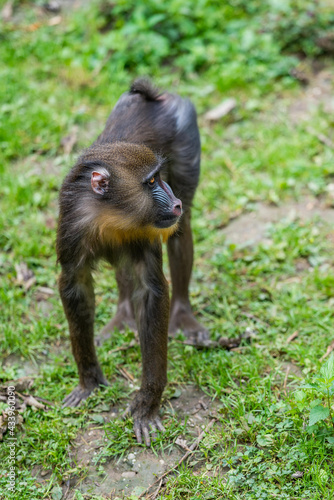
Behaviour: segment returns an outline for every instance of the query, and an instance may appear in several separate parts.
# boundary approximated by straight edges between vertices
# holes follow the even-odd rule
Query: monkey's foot
[[[83,387],[79,385],[67,396],[64,398],[63,402],[62,407],[74,407],[78,406],[81,402],[88,398],[89,395],[97,388],[101,385],[110,385],[107,380],[103,378],[98,384],[93,384],[88,387]]]
[[[191,310],[190,306],[179,303],[175,303],[171,311],[169,325],[169,335],[173,337],[180,329],[193,346],[204,347],[210,345],[209,333],[207,329],[196,320]]]
[[[112,320],[104,326],[99,335],[96,339],[96,345],[102,345],[104,341],[105,341],[111,337],[111,333],[115,330],[123,331],[127,327],[131,330],[135,332],[137,331],[136,321],[130,304],[127,302],[119,305],[116,314]]]
[[[141,444],[144,438],[145,445],[149,447],[151,443],[151,439],[155,441],[157,431],[166,431],[158,415],[159,405],[153,405],[153,407],[147,407],[143,402],[145,396],[139,392],[133,402],[128,406],[123,415],[123,419],[132,416],[134,421],[134,430],[138,444]]]

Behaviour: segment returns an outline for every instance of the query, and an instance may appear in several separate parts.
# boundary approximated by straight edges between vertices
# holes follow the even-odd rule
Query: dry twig
[[[108,350],[108,354],[111,354],[116,352],[128,350],[130,348],[135,346],[137,342],[135,341],[137,340],[131,340],[130,343],[116,348],[109,351]]]
[[[288,344],[294,340],[294,339],[298,337],[299,333],[300,332],[296,331],[294,333],[289,336],[286,342],[286,344]]]
[[[134,380],[134,376],[127,371],[124,367],[117,367],[120,374],[128,381],[132,383]]]
[[[320,359],[321,363],[334,349],[334,342],[333,340],[329,346],[328,346],[326,351],[325,353]]]
[[[148,497],[150,500],[154,500],[156,499],[159,492],[161,488],[163,481],[163,479],[161,479],[158,487],[156,491]]]

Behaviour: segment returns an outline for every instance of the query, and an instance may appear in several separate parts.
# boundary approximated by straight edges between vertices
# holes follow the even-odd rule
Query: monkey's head
[[[161,179],[160,173],[162,162],[149,148],[143,145],[119,142],[92,146],[80,158],[78,163],[84,168],[86,181],[90,178],[89,188],[94,205],[93,211],[94,215],[93,227],[97,229],[100,236],[104,241],[113,240],[119,243],[140,239],[153,239],[162,236],[165,241],[176,230],[178,221],[182,213],[182,202],[176,198],[168,184]]]

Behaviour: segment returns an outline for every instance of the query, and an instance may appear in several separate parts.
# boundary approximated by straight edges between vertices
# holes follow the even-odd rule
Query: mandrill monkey
[[[133,83],[130,90],[121,97],[106,123],[105,129],[92,146],[83,153],[64,181],[60,194],[60,214],[57,238],[57,253],[62,269],[59,281],[60,294],[69,325],[71,344],[79,374],[79,384],[64,400],[64,406],[76,406],[101,384],[107,384],[97,359],[94,344],[94,292],[91,272],[95,262],[101,258],[115,266],[119,293],[118,309],[115,318],[102,330],[102,339],[106,338],[114,328],[122,329],[125,325],[136,326],[139,333],[143,368],[141,388],[127,410],[133,417],[137,441],[150,445],[150,431],[164,430],[158,415],[161,397],[167,380],[167,348],[168,328],[171,334],[181,329],[194,344],[204,345],[208,338],[208,333],[195,319],[191,310],[188,290],[193,261],[193,246],[190,222],[190,207],[198,183],[200,159],[200,142],[194,107],[189,101],[168,93],[160,93],[147,80],[139,79]],[[170,305],[168,286],[163,273],[161,240],[167,241],[172,283],[172,296]],[[181,197],[182,203],[173,193]]]

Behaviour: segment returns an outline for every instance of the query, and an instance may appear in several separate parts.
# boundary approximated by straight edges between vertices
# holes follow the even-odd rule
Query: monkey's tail
[[[131,85],[129,93],[132,94],[139,94],[143,96],[147,101],[158,101],[161,96],[159,89],[154,86],[149,79],[145,78],[138,78]]]

